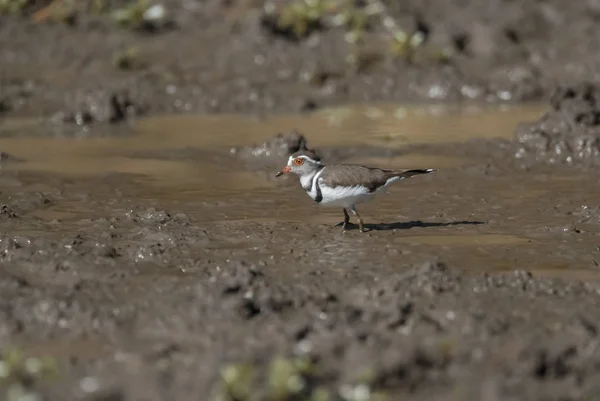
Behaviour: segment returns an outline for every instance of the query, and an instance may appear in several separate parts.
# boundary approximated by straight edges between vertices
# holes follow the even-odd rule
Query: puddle
[[[157,178],[168,185],[176,181],[194,181],[202,184],[244,189],[259,185],[254,173],[212,164],[198,157],[194,160],[161,160],[154,158],[131,157],[135,152],[174,151],[185,149],[198,149],[204,151],[226,151],[233,146],[259,144],[275,133],[298,129],[306,135],[311,145],[318,148],[326,146],[372,145],[393,148],[413,144],[459,142],[476,138],[511,138],[514,134],[514,128],[519,122],[535,120],[545,108],[539,105],[512,107],[471,106],[458,110],[454,107],[436,106],[407,108],[393,105],[381,105],[376,107],[364,107],[327,109],[307,115],[281,115],[262,120],[238,115],[196,116],[191,115],[155,117],[137,121],[132,135],[79,139],[63,139],[15,137],[0,138],[0,150],[27,160],[15,167],[21,170],[52,172],[75,175],[95,175],[105,173],[141,174]],[[408,154],[397,161],[410,166],[431,165],[446,167],[461,164],[464,159],[423,154]],[[29,124],[3,119],[0,128],[13,131],[19,126],[26,131]],[[358,155],[352,162],[364,162],[388,165],[394,164],[384,158],[362,158]]]
[[[261,142],[273,133],[298,129],[307,136],[313,147],[349,145],[384,145],[390,147],[412,144],[459,142],[476,138],[513,138],[515,126],[520,122],[536,120],[548,106],[543,105],[499,106],[473,106],[461,108],[440,105],[409,108],[383,104],[376,107],[347,107],[327,109],[305,115],[290,115],[272,116],[265,120],[254,119],[241,116],[210,116],[158,117],[140,121],[138,129],[152,141],[157,141],[166,147],[174,143],[184,143],[191,146],[218,147],[225,145],[249,145]],[[169,132],[168,137],[163,134]]]
[[[201,262],[191,261],[205,253],[208,260],[233,260],[242,257],[258,261],[278,256],[286,264],[295,250],[322,254],[324,264],[348,263],[348,254],[372,264],[378,260],[365,255],[380,254],[381,263],[388,260],[386,244],[411,249],[411,255],[402,259],[404,263],[417,263],[432,256],[491,269],[529,268],[544,271],[558,262],[553,252],[558,246],[572,245],[573,252],[559,261],[577,271],[588,271],[590,263],[576,255],[595,249],[595,242],[562,235],[573,219],[554,204],[558,192],[562,204],[572,204],[574,208],[600,200],[600,191],[589,185],[590,178],[573,173],[539,175],[523,172],[511,173],[491,181],[482,176],[465,175],[458,169],[443,169],[473,162],[466,158],[428,154],[422,149],[391,158],[360,154],[361,144],[394,149],[417,144],[454,144],[477,138],[512,138],[516,124],[535,119],[545,108],[535,105],[512,107],[405,107],[382,105],[375,107],[336,108],[305,115],[278,115],[263,120],[244,116],[166,116],[137,121],[130,135],[94,137],[85,139],[54,139],[22,136],[0,138],[0,149],[26,161],[1,165],[3,173],[15,175],[22,185],[3,191],[8,204],[28,192],[40,191],[41,183],[56,193],[52,203],[23,213],[32,220],[8,222],[11,232],[34,237],[43,225],[43,238],[72,237],[87,230],[92,238],[116,238],[123,243],[120,255],[134,254],[128,247],[140,243],[156,269],[181,259],[194,266]],[[229,155],[231,147],[261,143],[275,133],[297,129],[307,136],[311,146],[330,148],[356,146],[358,152],[347,161],[387,167],[440,167],[436,176],[406,181],[359,209],[371,232],[364,237],[352,230],[344,234],[332,226],[342,220],[341,210],[317,207],[295,183],[272,179],[274,171],[250,168]],[[151,234],[157,228],[152,219],[130,220],[126,215],[128,210],[151,208],[174,215],[180,212],[189,218],[189,224],[160,226],[159,234]],[[326,252],[315,238],[331,238]],[[147,243],[139,242],[150,234],[157,238]],[[19,124],[3,122],[13,132]],[[176,256],[168,256],[171,249],[178,250]]]

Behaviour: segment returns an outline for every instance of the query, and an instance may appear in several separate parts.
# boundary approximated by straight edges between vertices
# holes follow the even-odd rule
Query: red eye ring
[[[295,158],[297,159],[293,159],[295,160],[293,161],[295,165],[300,166],[304,163],[304,159],[302,158]]]

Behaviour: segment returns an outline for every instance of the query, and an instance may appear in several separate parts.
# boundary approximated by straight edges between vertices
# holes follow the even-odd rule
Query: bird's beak
[[[281,171],[276,174],[276,177],[280,177],[282,175],[290,172],[291,170],[292,169],[288,166],[285,166]]]

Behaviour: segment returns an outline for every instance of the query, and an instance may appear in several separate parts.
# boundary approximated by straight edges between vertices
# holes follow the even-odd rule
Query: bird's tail
[[[437,171],[437,169],[412,169],[410,170],[397,171],[393,173],[394,178],[395,177],[399,177],[401,179],[405,179],[418,175],[426,174],[431,173]]]

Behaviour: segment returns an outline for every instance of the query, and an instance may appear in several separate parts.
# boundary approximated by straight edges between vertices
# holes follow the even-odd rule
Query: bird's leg
[[[355,207],[353,206],[351,209],[353,213],[357,218],[359,225],[359,231],[363,233],[365,232],[364,229],[364,224],[362,219],[358,213]]]
[[[349,222],[350,218],[350,217],[346,209],[344,208],[343,207],[344,216],[344,220],[342,226],[343,230],[345,230]]]
[[[343,209],[344,214],[344,218],[343,222],[338,223],[334,226],[340,226],[345,230],[350,220],[350,217],[346,209],[344,207]]]

